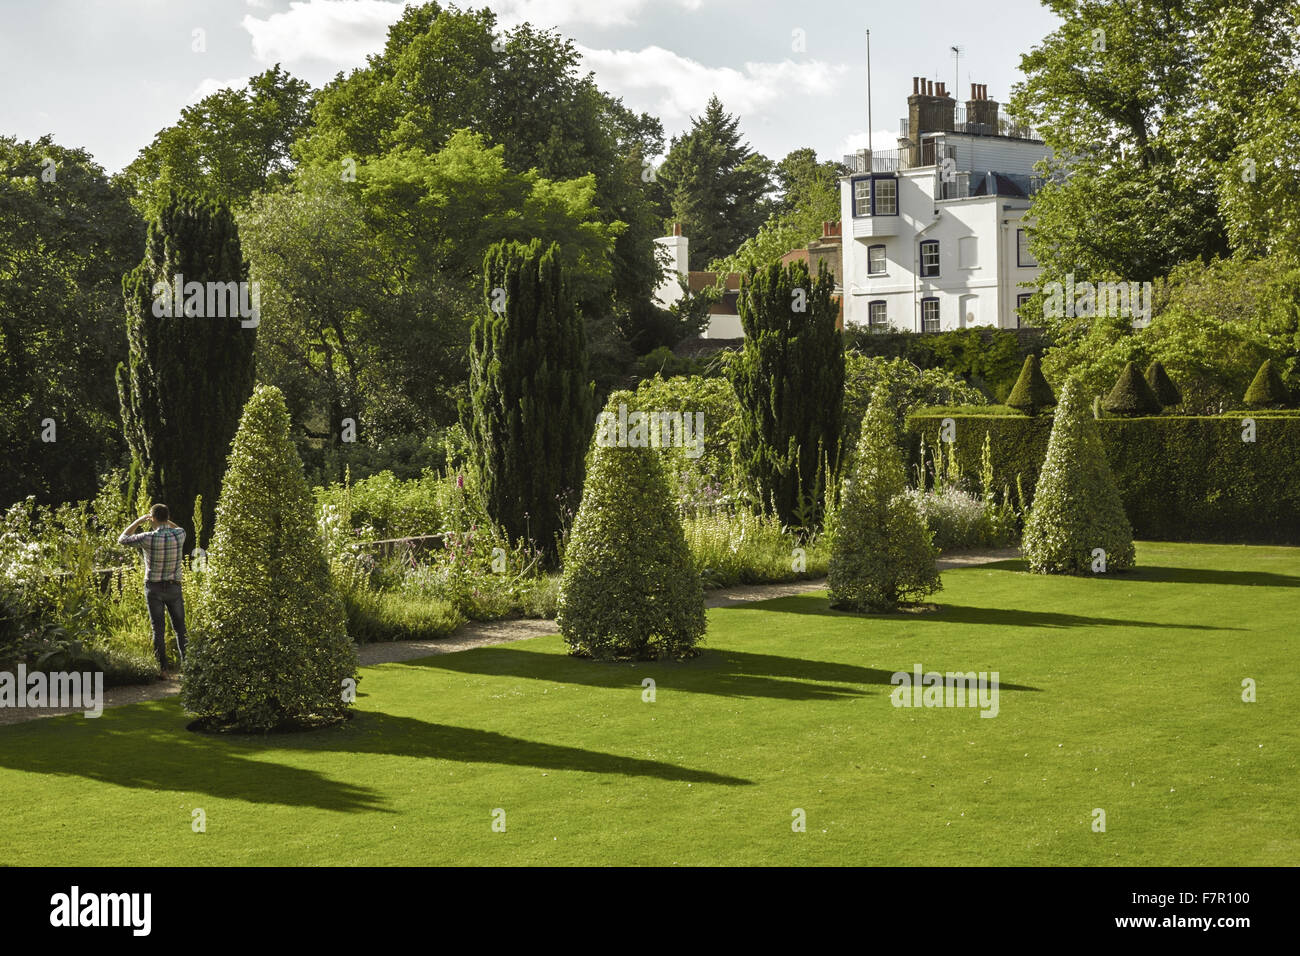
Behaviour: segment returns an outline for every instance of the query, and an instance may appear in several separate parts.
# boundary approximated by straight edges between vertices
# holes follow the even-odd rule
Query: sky
[[[723,0],[480,0],[460,6],[491,7],[505,28],[523,21],[556,30],[573,40],[602,88],[635,109],[660,117],[668,137],[686,130],[715,92],[728,112],[739,115],[741,132],[751,147],[777,160],[793,149],[812,146],[823,159],[836,159],[867,143],[866,30],[871,30],[873,146],[892,149],[914,75],[957,85],[959,102],[968,98],[970,82],[986,84],[991,98],[1006,102],[1012,84],[1022,78],[1018,59],[1058,25],[1056,17],[1035,0],[1007,0],[994,6],[957,0],[932,0],[928,4],[874,0],[821,0],[817,3]],[[276,63],[316,86],[364,64],[366,55],[381,50],[388,26],[401,16],[403,1],[380,0],[0,0],[0,133],[28,141],[48,132],[64,147],[84,146],[110,174],[121,169],[189,104],[222,87],[237,86]]]

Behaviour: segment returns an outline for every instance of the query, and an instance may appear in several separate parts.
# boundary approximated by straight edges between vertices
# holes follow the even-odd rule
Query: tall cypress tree
[[[126,439],[131,450],[135,471],[156,500],[168,503],[174,522],[190,524],[196,498],[202,495],[205,536],[210,537],[228,453],[243,410],[254,384],[255,319],[240,314],[242,305],[252,305],[254,296],[240,293],[248,279],[235,221],[227,206],[173,192],[150,224],[144,259],[124,280],[129,360],[117,367],[117,382]],[[190,545],[205,545],[187,528]],[[176,276],[182,276],[183,288],[176,290]]]
[[[586,449],[594,418],[594,392],[588,377],[585,337],[582,322],[564,278],[558,243],[543,249],[540,239],[526,245],[516,242],[498,242],[485,254],[484,277],[487,310],[474,322],[470,352],[470,405],[466,412],[466,422],[489,513],[513,540],[529,539],[553,561],[558,557],[558,540],[566,513],[572,513],[582,490]]]
[[[787,525],[815,526],[822,514],[828,477],[837,474],[844,386],[844,338],[836,326],[838,308],[833,297],[833,279],[823,264],[815,281],[811,279],[806,263],[796,262],[784,267],[776,264],[748,273],[737,305],[745,337],[744,348],[727,372],[740,404],[739,458],[752,494]]]

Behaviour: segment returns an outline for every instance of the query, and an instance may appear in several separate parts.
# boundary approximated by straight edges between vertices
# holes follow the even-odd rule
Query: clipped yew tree
[[[1098,429],[1080,383],[1073,379],[1066,383],[1055,417],[1044,462],[1024,530],[1022,549],[1032,571],[1039,573],[1076,574],[1120,571],[1134,566],[1135,558],[1132,530],[1102,446]]]
[[[599,422],[582,497],[565,553],[557,609],[557,625],[573,654],[600,659],[678,659],[691,656],[705,633],[706,622],[702,584],[684,535],[659,449],[652,447],[623,447],[603,440]],[[628,393],[614,393],[605,412],[616,416],[619,402],[630,403]]]
[[[1019,376],[1006,402],[1008,406],[1030,415],[1036,415],[1046,408],[1056,404],[1056,397],[1050,385],[1042,373],[1038,356],[1033,353],[1026,357]]]
[[[839,508],[834,512],[828,582],[832,607],[848,610],[875,612],[895,610],[901,603],[914,601],[939,589],[940,581],[932,535],[912,498],[906,495],[905,470],[897,443],[895,410],[890,406],[887,388],[882,384],[875,388],[847,474],[841,481]]]
[[[1181,393],[1159,360],[1155,360],[1148,367],[1144,376],[1147,383],[1151,388],[1161,406],[1166,408],[1182,404],[1182,397]]]
[[[814,278],[804,262],[773,264],[747,272],[737,306],[744,333],[743,347],[726,370],[739,404],[737,458],[747,489],[764,510],[775,513],[787,526],[810,527],[821,524],[826,481],[837,473],[845,377],[844,338],[837,326],[838,306],[834,297],[834,279],[822,262]]]
[[[1243,400],[1246,405],[1253,408],[1272,409],[1285,408],[1289,403],[1291,398],[1289,390],[1275,364],[1270,359],[1263,362],[1247,390]]]
[[[466,426],[489,513],[511,540],[530,539],[552,564],[558,560],[558,542],[567,513],[571,512],[583,484],[584,461],[593,415],[593,387],[589,379],[584,327],[563,268],[559,245],[535,239],[529,245],[505,240],[490,247],[484,257],[485,309],[474,324],[470,353],[470,403],[466,410]]]
[[[1162,409],[1161,403],[1155,392],[1134,363],[1130,361],[1125,366],[1112,389],[1102,403],[1103,410],[1113,415],[1132,417],[1155,415],[1160,413]]]
[[[234,441],[216,512],[216,523],[204,586],[196,605],[182,684],[182,701],[188,710],[199,716],[203,728],[248,731],[307,728],[333,722],[346,716],[351,698],[347,681],[356,677],[358,660],[347,632],[344,608],[334,588],[316,524],[314,506],[290,432],[289,417],[281,391],[261,385],[247,402]]]

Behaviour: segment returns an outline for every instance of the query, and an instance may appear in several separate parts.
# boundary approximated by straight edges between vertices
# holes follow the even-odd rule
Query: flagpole
[[[872,135],[872,108],[871,77],[870,32],[868,28],[866,36],[867,70],[868,102],[868,167],[866,171],[870,173],[874,172],[874,159]]]

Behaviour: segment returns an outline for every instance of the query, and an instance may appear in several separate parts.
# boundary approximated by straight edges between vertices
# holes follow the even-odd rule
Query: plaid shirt
[[[118,544],[138,548],[144,556],[146,582],[180,582],[182,574],[182,558],[186,533],[183,528],[162,527],[151,531],[131,535],[123,534],[118,539]]]

